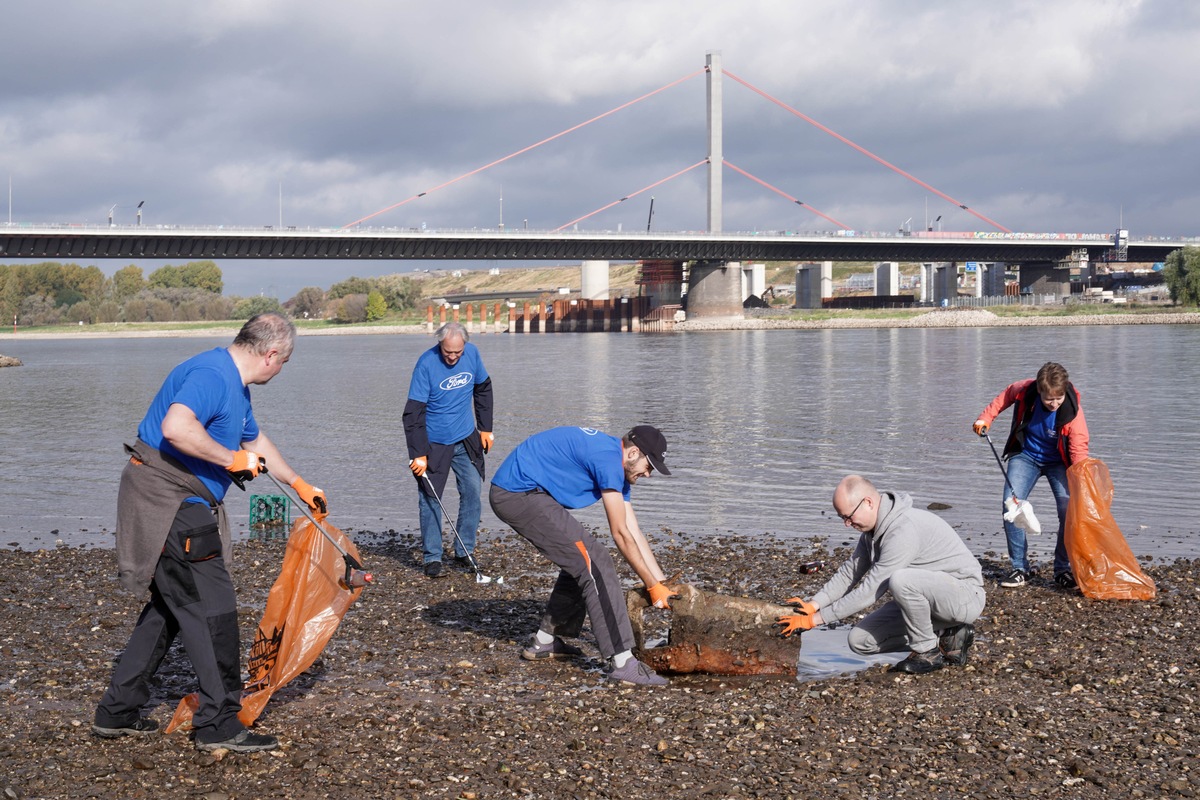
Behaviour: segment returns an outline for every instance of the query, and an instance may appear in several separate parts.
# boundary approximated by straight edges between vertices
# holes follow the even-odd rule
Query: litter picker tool
[[[425,480],[428,490],[435,500],[441,512],[442,516],[450,528],[456,541],[465,554],[476,575],[476,583],[483,584],[494,582],[501,585],[505,580],[502,576],[494,579],[482,573],[475,560],[464,544],[454,524],[446,510],[432,482],[427,473],[423,473],[421,477]]]
[[[1041,534],[1041,526],[1030,503],[1017,497],[1016,493],[1009,479],[1007,472],[991,438],[989,433],[985,431],[983,435],[986,439],[1000,468],[1005,480],[1005,484],[1010,496],[1005,502],[1005,508],[1004,519],[1033,534]]]
[[[260,459],[259,472],[268,476],[271,480],[296,508],[304,514],[314,526],[337,551],[342,557],[345,564],[345,572],[342,583],[345,588],[350,589],[364,587],[375,579],[372,574],[364,570],[363,565],[355,558],[332,536],[323,527],[309,511],[306,504],[296,502],[287,491],[281,482],[269,473],[264,459]]]

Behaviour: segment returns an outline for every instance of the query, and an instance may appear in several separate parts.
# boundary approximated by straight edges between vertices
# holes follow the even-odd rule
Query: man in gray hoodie
[[[847,640],[852,651],[864,655],[911,650],[909,657],[892,667],[892,671],[916,674],[930,673],[948,664],[964,665],[974,638],[973,622],[979,617],[986,601],[981,566],[951,527],[935,514],[914,508],[908,493],[878,491],[867,478],[851,474],[840,482],[833,495],[834,510],[846,525],[862,533],[853,555],[809,601],[794,597],[787,602],[799,605],[796,614],[779,618],[783,636],[826,623],[835,623],[868,608],[889,592],[892,599],[862,619],[850,632]]]

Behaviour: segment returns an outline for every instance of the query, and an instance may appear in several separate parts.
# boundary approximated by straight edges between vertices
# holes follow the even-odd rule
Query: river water
[[[494,381],[497,412],[489,475],[520,439],[552,425],[587,425],[618,435],[637,423],[655,424],[667,435],[672,476],[639,481],[633,504],[650,536],[669,530],[717,540],[729,533],[845,543],[855,538],[830,511],[831,490],[845,473],[860,472],[882,488],[909,491],[918,505],[948,504],[941,514],[978,554],[1005,552],[998,511],[1003,480],[987,443],[969,428],[984,405],[1010,381],[1032,376],[1047,359],[1063,362],[1080,391],[1092,436],[1092,455],[1107,463],[1116,486],[1113,513],[1135,553],[1167,558],[1200,556],[1192,507],[1200,456],[1192,392],[1200,383],[1200,327],[1181,325],[1011,328],[730,331],[665,335],[627,334],[483,335],[474,337]],[[57,543],[111,546],[122,451],[166,373],[180,360],[229,339],[28,340],[3,335],[0,352],[23,359],[25,366],[0,370],[0,547],[45,547]],[[417,530],[416,489],[407,467],[401,419],[412,364],[433,339],[411,335],[301,336],[291,361],[270,385],[252,388],[256,416],[295,468],[330,496],[332,522],[345,530]],[[230,491],[231,518],[246,529],[250,493],[275,494],[274,486],[259,478],[246,493]],[[1030,498],[1042,521],[1053,523],[1053,500],[1043,480]],[[1030,539],[1033,557],[1045,562],[1054,546],[1052,533]],[[998,447],[1008,429],[1008,411],[996,424]],[[604,524],[596,507],[581,514],[587,524]],[[485,503],[483,528],[502,528]]]

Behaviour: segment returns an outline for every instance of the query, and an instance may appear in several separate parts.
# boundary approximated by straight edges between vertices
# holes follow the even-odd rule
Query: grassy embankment
[[[548,299],[556,298],[561,286],[578,291],[580,283],[580,266],[548,266],[544,267],[505,267],[497,275],[485,270],[440,270],[404,274],[422,281],[426,299],[467,292],[518,291],[544,290]],[[1066,317],[1084,315],[1124,315],[1148,313],[1186,313],[1196,309],[1160,305],[1074,303],[1052,306],[997,306],[987,308],[991,313],[1003,317]],[[216,334],[238,327],[240,320],[179,322],[103,323],[88,325],[61,325],[17,329],[21,331],[51,334],[85,332],[95,335],[136,332],[197,332],[211,330]],[[787,297],[769,313],[777,319],[818,321],[851,317],[870,319],[903,319],[926,313],[929,309],[850,309],[834,310],[790,308],[791,298]],[[309,331],[352,329],[420,324],[425,321],[425,306],[413,311],[391,311],[382,320],[342,325],[326,320],[296,320],[298,328]],[[637,284],[638,266],[631,264],[613,264],[610,271],[610,291],[613,296],[636,295],[640,288]],[[767,286],[794,286],[795,265],[791,263],[768,264],[765,277]],[[875,265],[867,262],[844,262],[834,265],[833,279],[836,284],[853,274],[872,271]],[[919,264],[900,264],[901,274],[911,276],[919,271]]]

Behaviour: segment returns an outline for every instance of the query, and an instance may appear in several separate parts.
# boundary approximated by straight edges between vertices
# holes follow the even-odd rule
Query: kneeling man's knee
[[[875,638],[861,627],[856,626],[849,632],[847,640],[849,648],[855,653],[861,655],[871,655],[879,652],[879,648],[878,643]]]

